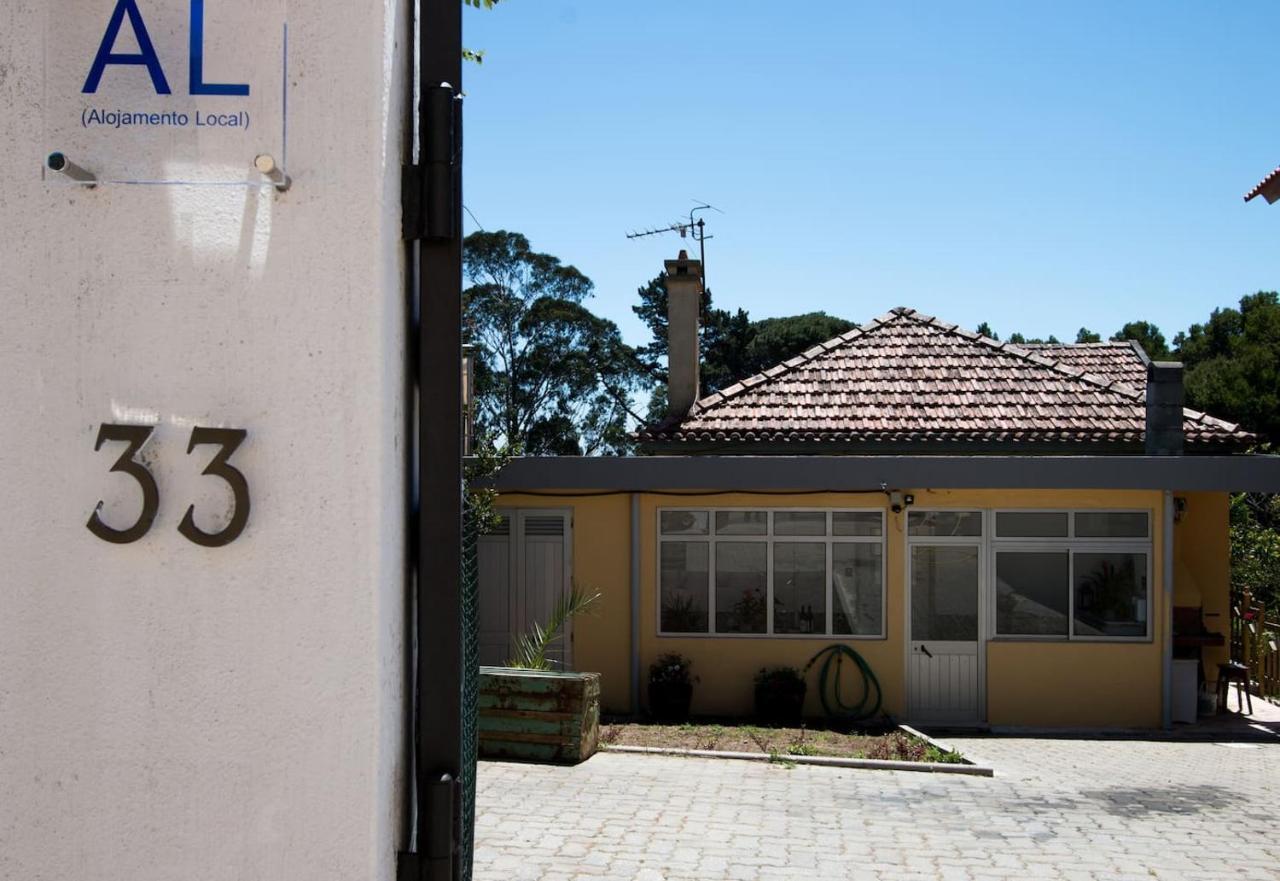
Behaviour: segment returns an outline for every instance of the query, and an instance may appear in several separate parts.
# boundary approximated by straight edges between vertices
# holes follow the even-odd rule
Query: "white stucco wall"
[[[396,0],[368,3],[290,2],[289,168],[295,184],[288,194],[239,187],[105,186],[88,192],[41,180],[42,131],[45,0],[8,0],[0,6],[0,611],[0,879],[117,881],[392,878],[399,835],[402,761],[403,301],[399,208],[403,12]],[[249,479],[253,507],[246,532],[232,544],[212,550],[189,543],[175,529],[190,503],[207,531],[221,526],[230,497],[219,480],[199,475],[215,448],[185,453],[191,424],[245,428],[249,438],[233,459]],[[123,446],[92,447],[102,422],[154,422],[158,426],[143,456],[160,484],[160,510],[150,534],[132,545],[105,544],[84,527],[98,499],[115,525],[132,522],[141,500],[133,480],[107,471]],[[110,12],[110,1],[85,7]]]

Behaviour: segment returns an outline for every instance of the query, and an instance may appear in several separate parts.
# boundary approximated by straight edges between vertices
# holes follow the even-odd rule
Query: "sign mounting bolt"
[[[93,173],[71,161],[60,151],[50,152],[46,159],[46,167],[55,172],[60,173],[80,183],[84,184],[89,188],[96,186],[97,178]]]
[[[277,164],[273,156],[269,154],[258,154],[254,160],[254,167],[262,174],[272,181],[276,189],[281,192],[287,191],[291,185],[291,179]]]

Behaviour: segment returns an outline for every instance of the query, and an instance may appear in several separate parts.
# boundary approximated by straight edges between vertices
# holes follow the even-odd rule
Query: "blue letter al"
[[[107,64],[146,65],[157,94],[172,94],[135,0],[119,0],[112,14],[93,64],[82,89],[82,93],[96,93],[101,79]],[[126,13],[129,18],[140,50],[139,54],[117,54],[112,52]]]
[[[250,92],[248,84],[207,84],[203,82],[204,4],[204,0],[191,0],[189,91],[191,95],[249,96]]]

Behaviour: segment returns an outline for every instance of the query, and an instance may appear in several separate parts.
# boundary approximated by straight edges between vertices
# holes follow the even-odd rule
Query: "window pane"
[[[1068,533],[1068,514],[1064,512],[999,512],[996,516],[996,533],[998,537],[1066,537]]]
[[[1067,551],[1057,552],[998,552],[996,566],[996,628],[999,635],[1068,635],[1069,599],[1069,557]]]
[[[839,536],[882,536],[882,514],[878,512],[833,512],[833,534]]]
[[[724,633],[765,633],[767,624],[766,605],[767,583],[767,544],[763,542],[734,542],[720,541],[716,547],[716,631]]]
[[[773,544],[774,558],[774,602],[773,609],[775,633],[826,633],[825,601],[826,587],[826,544],[799,542],[781,542]]]
[[[969,642],[978,640],[978,548],[965,546],[915,546],[911,554],[911,640],[965,641]]]
[[[1146,554],[1116,553],[1081,553],[1074,554],[1075,604],[1074,612],[1075,634],[1081,636],[1145,637],[1147,633],[1147,597]]]
[[[821,511],[807,512],[797,512],[779,511],[774,513],[774,531],[775,535],[789,536],[794,535],[826,535],[826,513]]]
[[[706,633],[708,628],[708,577],[709,547],[706,542],[665,542],[661,542],[661,631],[676,633]]]
[[[1076,537],[1135,537],[1146,538],[1148,534],[1148,514],[1144,512],[1076,512],[1075,517]]]
[[[982,519],[981,512],[932,511],[911,511],[908,518],[909,534],[913,536],[982,536]]]
[[[709,517],[707,511],[663,511],[660,516],[661,530],[663,534],[679,534],[702,535],[708,534]]]
[[[729,511],[718,511],[715,516],[715,530],[717,535],[765,535],[767,531],[767,516],[765,512]]]
[[[834,543],[832,549],[833,633],[880,636],[883,632],[882,583],[882,546],[878,543]]]

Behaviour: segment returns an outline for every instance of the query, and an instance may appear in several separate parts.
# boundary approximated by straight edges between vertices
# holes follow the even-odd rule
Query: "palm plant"
[[[518,637],[514,647],[514,656],[506,662],[510,668],[546,671],[552,670],[552,663],[547,656],[549,649],[563,638],[563,629],[570,619],[584,611],[600,598],[600,591],[582,590],[575,584],[570,593],[564,596],[557,602],[545,624],[534,622],[529,632]]]

